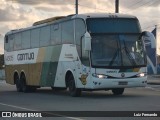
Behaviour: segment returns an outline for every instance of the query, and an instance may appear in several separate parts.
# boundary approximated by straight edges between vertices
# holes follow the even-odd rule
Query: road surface
[[[92,116],[90,117],[82,117],[77,115],[76,117],[72,117],[58,113],[58,115],[53,111],[110,111],[155,111],[155,113],[160,110],[160,85],[148,85],[144,88],[129,88],[125,89],[124,95],[114,96],[111,91],[103,91],[87,92],[83,92],[81,97],[70,97],[68,91],[52,91],[51,88],[42,88],[37,90],[37,92],[33,93],[26,93],[16,92],[16,87],[12,85],[7,84],[3,81],[0,81],[0,111],[47,111],[47,114],[54,115],[55,115],[54,119],[63,119],[88,120],[93,120],[98,118],[94,118]],[[148,119],[149,120],[151,119],[156,120],[160,119],[160,118],[156,117],[151,118],[145,117],[140,118],[136,117],[132,118],[128,118],[124,117],[126,118],[107,118],[113,120],[118,119],[126,120],[131,119],[140,119],[144,120]],[[10,118],[0,118],[0,120],[10,120]],[[106,119],[106,118],[102,117],[101,117],[97,119]],[[116,112],[113,112],[113,116],[115,114],[116,117]],[[53,118],[48,117],[47,119],[53,119]],[[16,118],[11,118],[16,120],[18,119]],[[46,119],[47,118],[40,118],[42,119]],[[63,117],[57,117],[59,116],[57,115],[61,116]],[[32,118],[28,118],[29,120]]]

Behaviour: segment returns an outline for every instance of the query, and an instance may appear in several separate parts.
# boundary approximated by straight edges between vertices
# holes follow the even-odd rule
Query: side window
[[[13,51],[14,45],[14,38],[15,40],[14,36],[16,35],[12,34],[8,36],[8,40],[9,44],[8,42],[9,46],[8,49],[9,51]]]
[[[31,46],[32,48],[37,47],[39,47],[39,43],[40,33],[40,29],[38,28],[31,30]]]
[[[4,41],[4,48],[7,52],[9,48],[9,46],[8,35],[6,35]]]
[[[44,26],[46,27],[41,27],[40,30],[40,46],[46,46],[50,44],[50,26]]]
[[[51,43],[52,45],[61,44],[61,24],[53,24],[55,25],[51,25]]]
[[[20,50],[21,48],[22,41],[21,40],[21,33],[17,33],[15,34],[14,45],[14,50]]]
[[[23,49],[30,48],[30,40],[31,42],[30,37],[30,31],[25,31],[23,32],[22,33],[22,47]]]
[[[75,37],[76,41],[76,44],[79,45],[80,45],[81,41],[81,38],[84,34],[86,30],[84,22],[82,19],[76,19],[75,22],[75,31],[76,39]]]
[[[62,43],[74,43],[74,26],[73,28],[74,23],[73,20],[71,21],[67,21],[62,23]]]

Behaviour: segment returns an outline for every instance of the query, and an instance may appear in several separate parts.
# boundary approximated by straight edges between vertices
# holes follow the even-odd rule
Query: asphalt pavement
[[[151,111],[156,113],[160,111],[160,85],[156,84],[149,84],[145,87],[135,88],[126,88],[124,93],[123,95],[119,95],[117,96],[113,95],[111,91],[101,91],[87,92],[83,92],[81,97],[73,97],[69,96],[68,91],[52,91],[51,88],[42,88],[38,89],[36,93],[30,93],[16,92],[16,88],[15,85],[12,85],[6,84],[4,80],[0,82],[0,111],[30,111],[28,112],[37,111],[47,111],[47,114],[56,115],[56,111],[78,111],[78,116],[67,116],[60,112],[60,113],[57,114],[62,116],[64,117],[55,117],[33,118],[23,118],[24,119],[31,120],[47,120],[45,119],[54,120],[90,120],[126,120],[159,120],[160,118],[156,117],[97,117],[82,117],[81,114],[83,111],[114,111],[113,116],[117,115],[116,111],[127,111]],[[148,83],[155,82],[155,81],[160,82],[159,77],[152,76],[148,76]],[[22,118],[0,118],[0,120],[21,120],[23,119]],[[96,115],[96,114],[97,113],[93,112],[93,116]]]

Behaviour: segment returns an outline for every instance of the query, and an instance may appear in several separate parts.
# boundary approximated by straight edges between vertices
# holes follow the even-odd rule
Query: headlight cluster
[[[102,79],[103,78],[104,79],[109,78],[105,75],[99,74],[94,74],[96,73],[92,74],[92,76],[98,78]]]
[[[136,76],[138,77],[142,77],[146,76],[146,73],[141,73]]]

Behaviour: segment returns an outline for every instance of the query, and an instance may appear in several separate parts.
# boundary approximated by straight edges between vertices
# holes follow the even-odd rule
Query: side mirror
[[[151,45],[151,48],[156,48],[156,40],[154,36],[151,32],[145,31],[143,32],[142,33],[142,40],[143,40],[145,45],[148,46],[146,45]]]
[[[91,51],[91,37],[89,33],[87,31],[84,35],[84,42],[85,46],[84,44],[84,50],[87,51]]]

